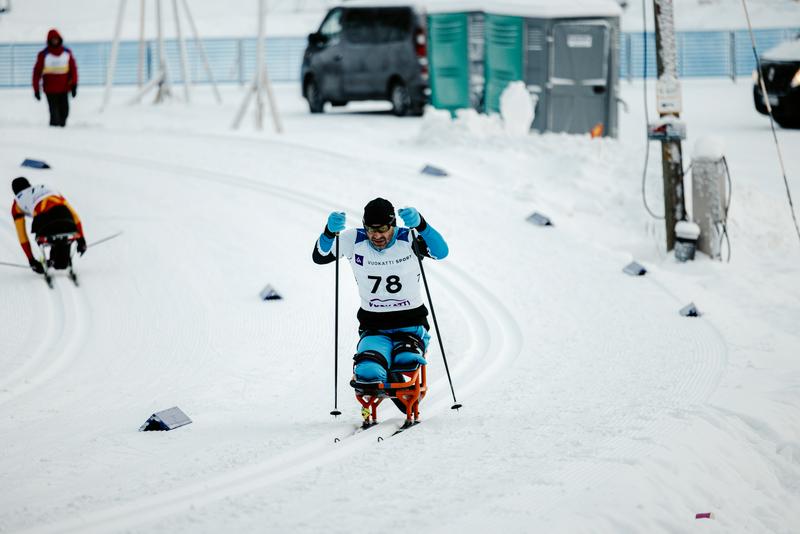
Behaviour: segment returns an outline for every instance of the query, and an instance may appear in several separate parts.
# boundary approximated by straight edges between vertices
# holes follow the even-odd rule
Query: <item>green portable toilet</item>
[[[500,96],[510,82],[524,80],[523,69],[523,32],[524,28],[523,19],[516,17],[490,14],[486,14],[485,23],[485,111],[499,111]]]
[[[452,111],[457,109],[471,107],[469,91],[470,87],[469,80],[470,76],[468,54],[468,15],[463,13],[429,16],[428,25],[429,47],[429,63],[435,71],[430,77],[431,102],[434,107]]]
[[[428,17],[428,50],[430,70],[431,103],[435,107],[452,111],[458,109],[471,107],[482,111],[485,91],[484,66],[484,16],[483,12],[441,13],[431,12]]]
[[[431,101],[434,106],[452,110],[465,106],[464,92],[469,93],[471,107],[484,112],[499,112],[499,97],[510,81],[522,80],[537,102],[533,130],[584,134],[601,128],[603,135],[616,136],[618,127],[617,101],[619,58],[618,44],[621,9],[616,0],[582,0],[578,2],[563,2],[540,0],[453,3],[431,0],[425,4],[428,10]],[[453,46],[432,29],[439,27],[441,21],[458,21],[459,46]],[[482,68],[477,67],[475,59],[479,45],[482,49]]]

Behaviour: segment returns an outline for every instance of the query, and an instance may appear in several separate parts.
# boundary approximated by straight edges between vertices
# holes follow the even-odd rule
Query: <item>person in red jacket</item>
[[[44,273],[45,269],[41,262],[34,258],[27,232],[25,218],[33,217],[32,230],[38,239],[48,239],[51,246],[47,265],[59,269],[67,269],[71,263],[71,244],[73,240],[77,243],[77,251],[81,256],[85,253],[87,246],[81,221],[77,213],[62,195],[44,185],[33,185],[24,177],[17,177],[12,182],[14,197],[11,210],[20,243],[32,269],[39,274]],[[60,238],[65,234],[71,235],[68,239]]]
[[[34,66],[32,83],[34,91],[34,95],[37,100],[41,100],[40,85],[43,87],[49,106],[51,126],[65,126],[69,111],[68,95],[71,91],[73,99],[77,96],[78,74],[77,66],[71,50],[63,46],[63,39],[57,30],[52,29],[48,32],[47,41],[47,47],[39,52]]]

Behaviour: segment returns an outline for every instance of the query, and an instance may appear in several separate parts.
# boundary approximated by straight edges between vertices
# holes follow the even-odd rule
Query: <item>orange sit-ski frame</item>
[[[426,374],[426,365],[421,365],[415,371],[400,371],[399,373],[409,378],[407,382],[398,382],[385,384],[381,383],[374,384],[374,391],[356,392],[356,397],[363,408],[364,424],[377,424],[377,408],[385,398],[396,398],[406,407],[406,424],[419,421],[419,403],[424,398],[427,391]]]

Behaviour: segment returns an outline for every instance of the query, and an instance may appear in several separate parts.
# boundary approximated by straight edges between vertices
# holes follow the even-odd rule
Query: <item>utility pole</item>
[[[654,4],[658,79],[656,85],[656,95],[657,109],[660,117],[659,124],[649,126],[650,139],[660,139],[662,144],[662,164],[665,210],[666,238],[667,251],[671,251],[675,246],[675,223],[686,219],[686,213],[684,197],[682,151],[681,140],[685,139],[686,131],[685,124],[680,121],[681,103],[681,91],[677,73],[677,48],[674,18],[673,0],[653,0]]]

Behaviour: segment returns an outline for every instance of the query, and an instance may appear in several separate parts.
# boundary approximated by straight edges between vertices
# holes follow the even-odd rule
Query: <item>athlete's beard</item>
[[[384,249],[388,244],[393,236],[394,228],[393,228],[391,233],[388,233],[388,237],[384,234],[370,234],[370,241],[374,247],[380,250]]]

